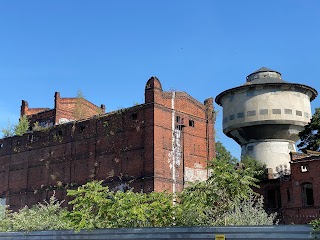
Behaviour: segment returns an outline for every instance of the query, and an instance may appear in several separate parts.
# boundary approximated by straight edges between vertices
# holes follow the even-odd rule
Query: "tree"
[[[299,133],[299,138],[300,136],[301,141],[297,146],[301,151],[306,152],[306,150],[319,151],[320,151],[320,108],[316,108],[314,115],[312,117],[310,122],[305,126],[304,130]]]
[[[211,175],[207,181],[202,182],[198,182],[185,189],[179,196],[181,209],[180,214],[177,218],[177,224],[180,225],[190,226],[205,225],[215,225],[224,213],[230,210],[234,207],[234,203],[249,199],[254,193],[252,187],[258,187],[255,183],[259,181],[254,176],[258,173],[249,167],[245,168],[241,168],[237,167],[236,160],[225,148],[220,142],[218,142],[217,153],[217,157],[210,162],[208,167],[211,172]]]
[[[10,137],[16,135],[20,136],[26,133],[29,129],[30,125],[29,126],[29,121],[26,115],[24,115],[20,117],[19,122],[17,125],[12,126],[8,120],[8,123],[7,128],[1,130],[3,134],[3,137]]]
[[[250,168],[253,172],[253,176],[258,179],[261,180],[265,177],[266,169],[266,164],[262,163],[251,157],[247,155],[241,158],[241,163],[242,163],[244,168]]]
[[[234,164],[239,161],[238,160],[238,159],[233,156],[232,155],[224,146],[219,140],[217,143],[216,141],[215,147],[216,155],[216,159],[220,160],[221,159],[227,160],[226,159],[231,163]]]
[[[77,96],[76,99],[77,99],[76,101],[76,105],[74,111],[74,116],[76,120],[78,120],[84,118],[86,113],[85,112],[83,105],[85,98],[81,90],[78,90]]]
[[[14,126],[14,135],[16,135],[20,136],[26,133],[29,129],[29,121],[26,116],[27,115],[22,115],[24,116],[20,117],[19,122],[18,124]]]
[[[3,136],[3,137],[7,138],[5,137],[11,137],[13,134],[13,126],[11,125],[9,120],[8,119],[7,127],[2,129],[1,129]]]

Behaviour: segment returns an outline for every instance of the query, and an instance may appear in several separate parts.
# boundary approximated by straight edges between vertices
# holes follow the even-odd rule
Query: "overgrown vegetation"
[[[103,181],[96,181],[90,182],[73,190],[68,190],[68,194],[73,200],[69,202],[73,209],[69,211],[61,207],[61,203],[52,197],[49,202],[37,205],[31,208],[26,207],[15,213],[2,210],[0,220],[0,231],[22,231],[72,229],[77,230],[86,229],[132,227],[158,227],[181,226],[211,226],[234,225],[270,225],[275,223],[276,216],[267,214],[263,208],[263,199],[253,192],[252,187],[256,187],[260,171],[253,159],[247,160],[247,167],[240,167],[228,151],[220,144],[218,150],[217,158],[212,160],[209,165],[212,174],[207,181],[194,183],[179,194],[175,195],[165,192],[159,193],[155,192],[149,193],[134,192],[130,190],[126,191],[111,191],[108,187],[103,185]]]
[[[306,152],[306,150],[319,151],[320,151],[320,108],[316,108],[311,120],[305,127],[303,131],[299,133],[299,135],[301,142],[297,145],[301,151]]]
[[[24,115],[20,117],[19,122],[17,125],[11,125],[9,121],[8,122],[7,127],[1,130],[2,131],[3,137],[10,137],[16,135],[20,136],[26,133],[27,133],[28,130],[30,125],[29,126],[29,121],[26,116],[27,115]]]

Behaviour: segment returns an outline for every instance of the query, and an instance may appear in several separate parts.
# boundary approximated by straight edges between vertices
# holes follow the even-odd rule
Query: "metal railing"
[[[48,240],[67,239],[71,239],[75,240],[79,239],[92,240],[119,240],[123,239],[128,240],[139,240],[143,239],[156,240],[162,240],[166,239],[175,240],[189,239],[204,240],[224,239],[228,240],[239,239],[252,239],[259,240],[284,239],[288,240],[295,239],[313,239],[311,226],[303,225],[279,225],[277,226],[256,226],[234,227],[182,227],[160,228],[138,228],[100,229],[89,231],[82,231],[78,232],[70,231],[51,231],[21,232],[8,232],[0,233],[0,240],[19,240],[24,239],[29,240],[36,240],[43,239]]]

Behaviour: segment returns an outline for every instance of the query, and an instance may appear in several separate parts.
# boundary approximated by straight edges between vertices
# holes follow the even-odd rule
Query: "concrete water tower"
[[[280,165],[285,165],[289,166],[290,157],[289,153],[296,150],[295,143],[299,139],[298,134],[309,121],[312,116],[310,103],[317,95],[317,91],[313,88],[305,85],[286,82],[282,80],[281,73],[267,68],[263,67],[247,76],[245,85],[229,89],[219,94],[215,99],[216,103],[223,107],[223,132],[229,137],[235,140],[242,148],[241,155],[248,155],[266,164],[267,168],[272,168],[275,172],[275,168]]]

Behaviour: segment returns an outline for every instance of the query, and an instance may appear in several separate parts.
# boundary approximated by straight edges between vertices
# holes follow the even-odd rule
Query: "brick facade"
[[[89,118],[96,115],[105,113],[105,105],[101,104],[101,108],[95,105],[82,97],[72,98],[61,98],[59,92],[55,92],[54,109],[46,108],[29,108],[27,101],[23,100],[22,99],[22,103],[20,113],[21,116],[26,115],[30,123],[31,128],[37,122],[42,127],[50,127],[58,124],[81,119]]]
[[[260,188],[256,191],[264,196],[266,208],[268,212],[277,212],[279,217],[284,224],[305,224],[310,222],[311,220],[320,218],[320,193],[316,190],[320,188],[320,152],[308,152],[307,154],[301,153],[291,153],[291,158],[290,167],[291,173],[280,177],[276,179],[271,179],[260,182]]]
[[[166,190],[174,192],[181,191],[189,181],[202,180],[207,178],[207,161],[213,158],[215,153],[214,144],[214,118],[213,99],[209,98],[202,104],[184,92],[166,92],[162,90],[161,83],[155,76],[147,81],[145,89],[145,103],[140,105],[104,114],[95,114],[91,112],[93,116],[87,119],[60,124],[40,131],[34,131],[21,136],[0,139],[0,197],[6,198],[6,202],[14,211],[26,205],[31,205],[48,198],[55,189],[57,198],[68,200],[65,188],[73,188],[94,179],[103,180],[110,188],[133,187],[135,191],[162,191]],[[59,118],[72,118],[67,113],[75,113],[71,108],[61,107],[69,104],[73,101],[69,99],[62,100],[57,92],[55,98],[55,109],[30,110],[25,101],[20,114],[33,114],[29,118],[31,122],[51,120],[56,124]]]

